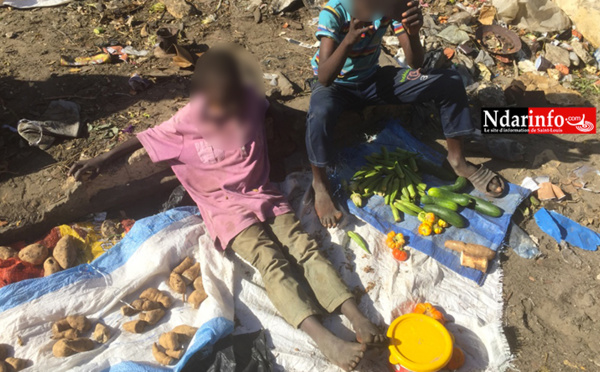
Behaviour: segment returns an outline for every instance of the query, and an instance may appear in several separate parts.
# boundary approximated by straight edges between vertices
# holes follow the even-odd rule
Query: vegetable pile
[[[27,360],[13,357],[7,357],[8,351],[6,346],[0,343],[0,371],[21,371],[27,367]]]
[[[163,365],[169,365],[173,364],[182,357],[185,353],[187,346],[196,333],[197,328],[186,325],[182,325],[175,327],[171,332],[162,333],[159,338],[158,343],[154,343],[152,347],[152,353],[157,362]]]
[[[55,357],[67,357],[78,353],[92,350],[95,346],[94,341],[101,343],[106,343],[110,337],[110,330],[103,324],[97,323],[95,329],[90,338],[82,336],[92,329],[92,325],[89,319],[82,315],[71,315],[53,323],[51,329],[53,339],[57,340],[51,349]]]
[[[364,199],[376,195],[383,196],[385,204],[390,206],[395,222],[402,222],[402,214],[417,217],[421,223],[418,230],[420,234],[425,236],[442,233],[450,225],[460,228],[466,227],[466,220],[457,212],[462,208],[473,208],[476,212],[492,217],[500,217],[502,213],[501,209],[491,203],[479,198],[460,192],[467,186],[467,180],[463,177],[458,177],[453,185],[428,188],[423,182],[419,173],[420,169],[426,172],[447,178],[447,171],[435,166],[420,158],[418,154],[398,148],[391,152],[382,145],[380,153],[374,153],[365,157],[367,164],[357,171],[352,177],[348,186],[351,193],[350,197],[353,203],[359,208],[364,205]]]

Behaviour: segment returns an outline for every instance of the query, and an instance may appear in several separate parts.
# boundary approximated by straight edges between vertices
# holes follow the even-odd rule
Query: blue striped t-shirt
[[[405,32],[401,23],[386,17],[373,21],[373,29],[367,31],[365,37],[353,46],[352,50],[335,82],[337,83],[354,82],[360,82],[370,77],[377,69],[382,40],[389,26],[392,25],[395,35],[399,35]],[[348,32],[352,17],[348,10],[349,6],[343,3],[352,0],[331,0],[324,6],[319,15],[318,29],[315,35],[320,41],[322,37],[329,37],[339,44],[344,38]],[[311,63],[315,77],[318,73],[319,57],[319,50],[311,61]]]

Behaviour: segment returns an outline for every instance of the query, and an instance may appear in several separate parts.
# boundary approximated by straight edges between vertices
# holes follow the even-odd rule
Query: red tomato
[[[395,249],[393,251],[393,257],[397,260],[402,261],[406,261],[408,258],[408,254],[405,250]]]

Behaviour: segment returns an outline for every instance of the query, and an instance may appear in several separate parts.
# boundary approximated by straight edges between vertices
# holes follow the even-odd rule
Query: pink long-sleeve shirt
[[[269,180],[269,163],[264,123],[269,101],[248,89],[242,122],[229,122],[220,130],[215,131],[213,125],[207,125],[204,120],[205,100],[200,96],[193,97],[191,101],[166,122],[137,134],[138,138],[148,153],[153,162],[168,161],[176,176],[198,206],[210,235],[219,249],[225,249],[234,237],[249,226],[293,210],[281,193]]]

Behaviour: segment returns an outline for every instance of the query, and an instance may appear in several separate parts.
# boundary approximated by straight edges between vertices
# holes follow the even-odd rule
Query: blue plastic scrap
[[[539,228],[558,242],[565,241],[571,245],[590,251],[596,251],[600,245],[600,234],[554,211],[549,211],[542,207],[534,216],[536,222]]]

